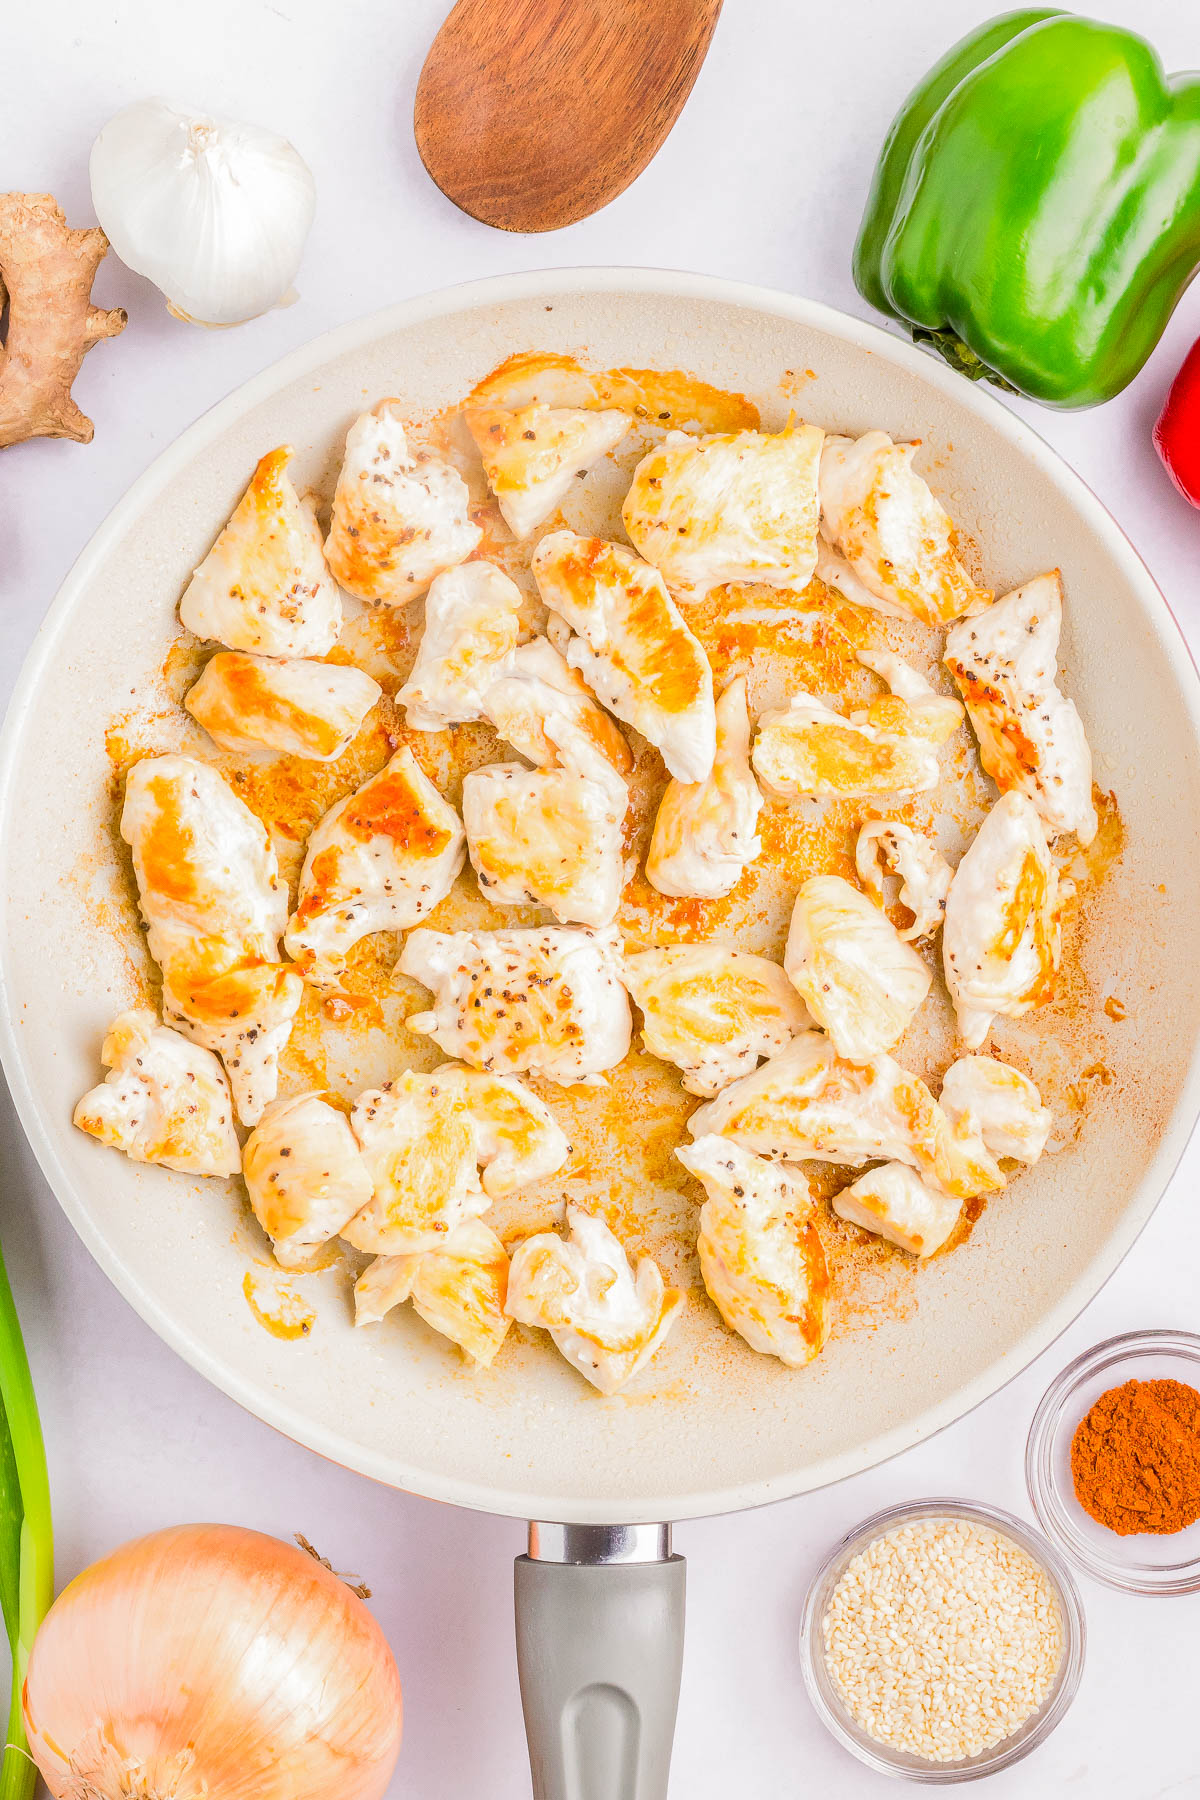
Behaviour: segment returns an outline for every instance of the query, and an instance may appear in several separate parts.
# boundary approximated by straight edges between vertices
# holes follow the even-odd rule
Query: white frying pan
[[[133,1306],[178,1352],[245,1407],[315,1450],[379,1480],[442,1500],[543,1521],[518,1569],[519,1636],[536,1790],[546,1800],[651,1800],[665,1790],[682,1624],[682,1568],[659,1521],[748,1507],[833,1482],[919,1441],[982,1401],[1048,1345],[1115,1269],[1159,1199],[1199,1108],[1200,914],[1193,897],[1200,858],[1200,691],[1183,642],[1141,561],[1090,492],[1032,432],[992,399],[889,335],[810,303],[696,276],[596,270],[515,276],[418,299],[326,336],[261,375],[197,422],[136,484],[81,556],[41,629],[6,721],[0,773],[2,1060],[27,1132],[58,1198],[90,1250]],[[1117,789],[1127,832],[1124,854],[1091,904],[1083,956],[1089,1075],[1072,1040],[1055,1048],[1058,1092],[1095,1090],[1077,1139],[994,1201],[965,1247],[925,1269],[908,1306],[878,1305],[871,1330],[843,1330],[812,1369],[798,1374],[741,1349],[698,1303],[632,1394],[604,1403],[545,1348],[512,1345],[489,1375],[474,1380],[406,1308],[375,1332],[353,1332],[342,1278],[310,1277],[311,1335],[284,1342],[262,1330],[242,1290],[261,1245],[217,1185],[127,1163],[71,1129],[72,1103],[96,1078],[98,1044],[113,1013],[139,996],[141,974],[125,877],[116,850],[105,729],[127,695],[154,682],[175,637],[174,602],[265,447],[290,441],[300,483],[327,475],[348,419],[379,395],[396,394],[413,413],[449,405],[513,351],[574,351],[595,366],[682,367],[755,398],[771,423],[795,405],[816,422],[923,438],[927,468],[999,591],[1056,564],[1067,580],[1066,682],[1086,718],[1102,784]],[[1127,1011],[1117,1023],[1102,1008],[1114,993]]]

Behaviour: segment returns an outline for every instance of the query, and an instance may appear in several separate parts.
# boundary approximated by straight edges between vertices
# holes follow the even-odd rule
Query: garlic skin
[[[35,1638],[21,1700],[31,1754],[55,1800],[317,1800],[383,1800],[399,1753],[402,1727],[401,1680],[382,1631],[364,1604],[339,1577],[293,1545],[235,1526],[185,1524],[125,1544],[75,1578],[55,1601]]]
[[[101,131],[91,150],[90,181],[96,214],[119,259],[162,289],[175,316],[208,326],[226,326],[250,320],[287,301],[315,212],[315,183],[307,165],[288,140],[255,126],[174,108],[161,99],[147,99],[124,108]]]

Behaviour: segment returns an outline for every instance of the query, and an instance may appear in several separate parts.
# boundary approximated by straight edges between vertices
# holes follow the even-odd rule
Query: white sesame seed
[[[1045,1702],[1063,1657],[1063,1631],[1055,1591],[1046,1573],[1021,1546],[993,1529],[970,1520],[945,1517],[914,1520],[876,1538],[846,1566],[822,1620],[826,1664],[837,1694],[858,1725],[877,1741],[931,1761],[948,1762],[973,1757],[1015,1733]]]

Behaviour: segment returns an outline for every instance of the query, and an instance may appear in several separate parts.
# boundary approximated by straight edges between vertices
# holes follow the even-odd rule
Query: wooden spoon
[[[470,216],[501,229],[528,233],[556,229],[588,216],[620,194],[650,162],[671,129],[698,76],[723,0],[458,0],[429,50],[417,88],[414,123],[417,146],[428,173],[445,195]]]

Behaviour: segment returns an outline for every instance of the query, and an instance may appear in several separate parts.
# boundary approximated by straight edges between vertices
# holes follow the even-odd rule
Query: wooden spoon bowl
[[[503,230],[532,233],[556,229],[590,215],[621,193],[651,161],[668,134],[695,82],[720,12],[722,0],[458,0],[429,50],[417,87],[413,127],[420,156],[433,181],[464,213]]]

